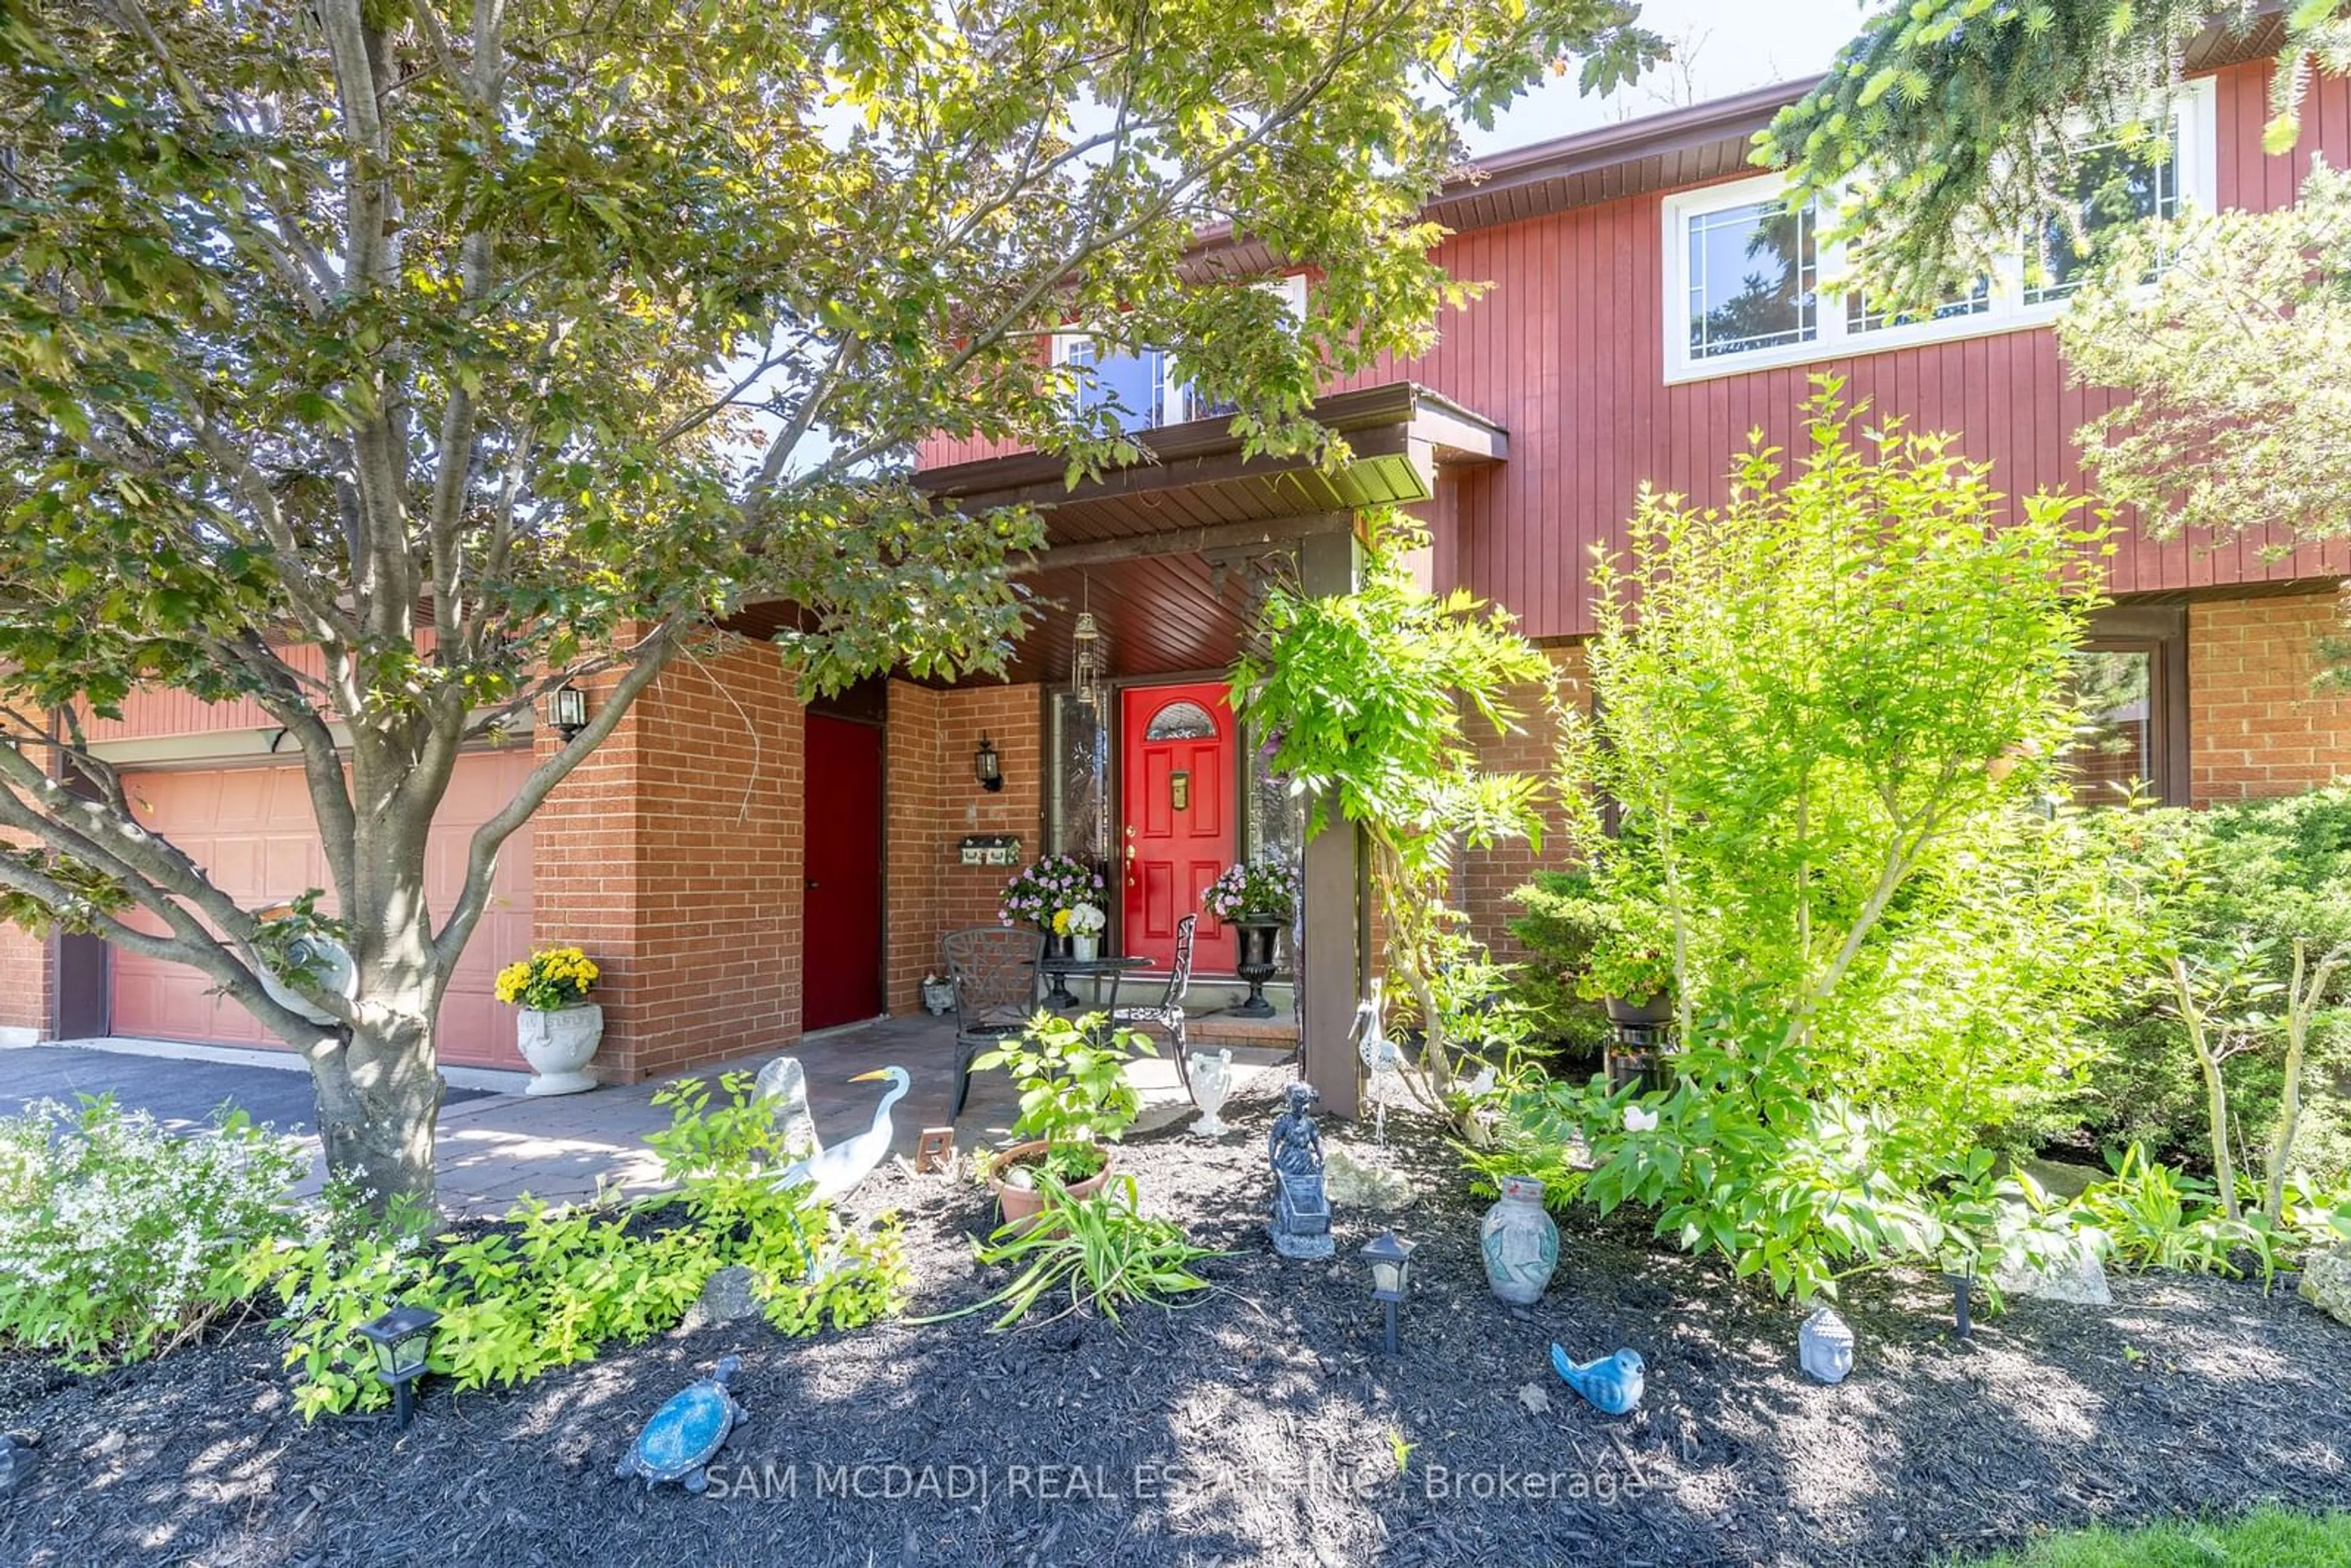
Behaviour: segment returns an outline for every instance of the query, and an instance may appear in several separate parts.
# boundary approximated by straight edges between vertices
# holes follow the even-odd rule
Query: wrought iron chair
[[[1113,1020],[1115,1025],[1158,1030],[1168,1036],[1180,1080],[1188,1097],[1192,1093],[1186,1058],[1186,1020],[1184,1004],[1191,976],[1196,915],[1187,915],[1180,919],[1176,928],[1174,960],[1165,990],[1156,1003],[1113,1009]]]
[[[956,1020],[955,1078],[949,1116],[950,1124],[959,1117],[965,1104],[974,1059],[1025,1029],[1037,1006],[1038,964],[1043,950],[1042,934],[1002,926],[987,926],[950,932],[943,939],[949,974],[955,988]]]

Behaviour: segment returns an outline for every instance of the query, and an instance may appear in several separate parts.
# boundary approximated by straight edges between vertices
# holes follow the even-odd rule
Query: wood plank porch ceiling
[[[1323,470],[1303,457],[1246,456],[1226,417],[1198,420],[1139,434],[1144,458],[1071,487],[1060,460],[1026,452],[921,472],[915,479],[944,509],[972,511],[1023,503],[1043,510],[1048,547],[1022,576],[1035,612],[1029,631],[1016,651],[1009,678],[1021,682],[1067,680],[1072,663],[1068,633],[1080,609],[1091,609],[1102,630],[1113,676],[1134,677],[1223,669],[1246,635],[1249,610],[1244,573],[1218,567],[1285,551],[1309,530],[1344,527],[1357,509],[1376,505],[1406,506],[1433,499],[1442,466],[1507,460],[1507,436],[1499,426],[1416,384],[1399,382],[1326,397],[1313,410],[1317,419],[1346,438],[1353,458],[1343,467]]]

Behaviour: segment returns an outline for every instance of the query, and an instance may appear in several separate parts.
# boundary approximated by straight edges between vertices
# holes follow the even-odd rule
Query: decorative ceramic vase
[[[1809,1315],[1800,1329],[1800,1364],[1803,1371],[1820,1382],[1832,1385],[1841,1383],[1852,1370],[1855,1339],[1850,1327],[1833,1309],[1823,1306]]]
[[[1095,960],[1098,955],[1098,936],[1092,933],[1077,933],[1071,936],[1071,955],[1077,961],[1091,962]]]
[[[1540,1300],[1558,1263],[1559,1239],[1557,1226],[1541,1204],[1545,1184],[1533,1177],[1514,1176],[1502,1179],[1500,1198],[1490,1207],[1481,1226],[1481,1254],[1491,1291],[1504,1303],[1530,1306]]]
[[[596,1080],[583,1071],[599,1046],[603,1026],[601,1007],[592,1002],[581,1002],[556,1010],[522,1009],[517,1021],[518,1045],[536,1075],[524,1092],[531,1095],[560,1095],[595,1089]]]
[[[1275,951],[1281,923],[1262,918],[1245,917],[1234,924],[1239,947],[1235,972],[1250,986],[1247,999],[1230,1010],[1233,1017],[1270,1018],[1276,1010],[1262,994],[1264,986],[1276,973]]]
[[[1193,1053],[1189,1060],[1189,1081],[1194,1102],[1204,1113],[1194,1122],[1191,1131],[1205,1137],[1218,1137],[1231,1129],[1218,1118],[1218,1111],[1229,1095],[1233,1080],[1230,1049],[1225,1049],[1213,1055],[1199,1051]]]

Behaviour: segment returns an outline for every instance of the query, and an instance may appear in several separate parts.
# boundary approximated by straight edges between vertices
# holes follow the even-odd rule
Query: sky
[[[1830,66],[1838,48],[1857,32],[1865,16],[1881,6],[1850,0],[1644,0],[1641,23],[1675,44],[1678,59],[1652,69],[1629,89],[1602,100],[1579,97],[1573,76],[1551,81],[1512,107],[1489,132],[1468,127],[1467,138],[1473,153],[1493,152],[1818,72]]]

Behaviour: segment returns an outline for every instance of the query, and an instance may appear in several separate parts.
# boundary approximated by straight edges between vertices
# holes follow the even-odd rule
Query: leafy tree
[[[2199,0],[1919,0],[1877,9],[1816,89],[1780,115],[1758,141],[1757,162],[1789,168],[1799,195],[1835,193],[1842,216],[1830,238],[1869,236],[1864,263],[1874,292],[1906,304],[1933,303],[1966,292],[2014,235],[2076,208],[2085,162],[2068,133],[2085,118],[2153,142],[2166,90],[2178,81],[2185,50],[2209,26],[2242,35],[2263,9],[2248,0],[2220,5]],[[2299,133],[2297,109],[2313,66],[2338,71],[2351,66],[2351,10],[2339,0],[2303,0],[2285,8],[2286,56],[2277,76],[2269,149],[2283,152]]]
[[[1615,1104],[1578,1103],[1599,1163],[1585,1190],[1600,1203],[1639,1200],[1660,1209],[1660,1230],[1805,1295],[1826,1287],[1843,1263],[1901,1253],[1935,1257],[1957,1232],[1938,1215],[1949,1183],[1974,1191],[1988,1168],[1985,1141],[2028,1120],[2074,1086],[2089,1056],[2081,1027],[2120,983],[2107,925],[2119,918],[2072,822],[2034,813],[2071,723],[2067,662],[2095,598],[2080,560],[2103,532],[2071,520],[2079,503],[2034,496],[2011,523],[1983,467],[1895,423],[1864,430],[1827,377],[1806,408],[1807,449],[1792,464],[1759,442],[1737,460],[1726,506],[1702,509],[1646,491],[1630,525],[1628,554],[1594,570],[1597,631],[1587,651],[1593,712],[1568,715],[1562,794],[1599,895],[1622,901],[1624,930],[1665,932],[1682,1039],[1654,1130],[1610,1125]],[[1603,796],[1620,810],[1613,835],[1593,803]]]
[[[1443,970],[1464,958],[1463,917],[1447,895],[1458,850],[1540,835],[1539,779],[1480,768],[1467,723],[1473,718],[1503,734],[1518,724],[1511,689],[1550,680],[1553,671],[1546,656],[1515,631],[1510,612],[1458,591],[1439,596],[1418,585],[1408,553],[1425,538],[1399,519],[1374,517],[1359,591],[1313,597],[1278,583],[1268,592],[1253,643],[1233,671],[1234,711],[1273,747],[1271,768],[1309,800],[1309,835],[1340,821],[1359,826],[1368,841],[1388,967],[1412,998],[1426,1034],[1423,1064],[1439,1092],[1450,1077]]]
[[[2194,214],[2122,235],[2057,326],[2070,376],[2085,384],[2122,389],[2127,400],[2085,427],[2078,437],[2102,497],[2135,507],[2149,530],[2166,538],[2187,528],[2225,538],[2250,528],[2279,526],[2273,548],[2351,534],[2351,305],[2341,282],[2351,265],[2351,175],[2314,164],[2294,205],[2266,214]]]
[[[663,670],[747,602],[791,605],[781,654],[817,688],[896,665],[936,674],[991,664],[1020,623],[1001,561],[1038,538],[1033,516],[934,516],[905,477],[904,453],[925,433],[1030,444],[1087,469],[1132,454],[1111,408],[1071,420],[1072,375],[1040,350],[1059,327],[1169,347],[1257,447],[1332,450],[1302,410],[1325,377],[1427,341],[1439,304],[1468,294],[1430,263],[1419,208],[1456,157],[1455,115],[1483,120],[1562,55],[1581,56],[1587,90],[1624,80],[1656,47],[1615,0],[1280,0],[1195,7],[802,0],[731,7],[480,0],[202,1],[158,10],[135,0],[9,0],[0,21],[0,825],[26,847],[0,862],[14,913],[196,967],[308,1059],[329,1163],[381,1196],[429,1193],[439,1082],[430,1043],[442,992],[482,913],[501,846]],[[146,685],[260,704],[284,729],[303,768],[358,988],[348,1000],[287,959],[288,931],[235,904],[185,852],[144,830],[83,727]],[[605,681],[599,710],[473,837],[463,893],[440,911],[424,898],[424,837],[463,746],[509,725],[554,685]],[[1223,225],[1318,277],[1309,315],[1295,324],[1246,280],[1205,276],[1196,238]],[[326,1026],[264,990],[273,967]]]

